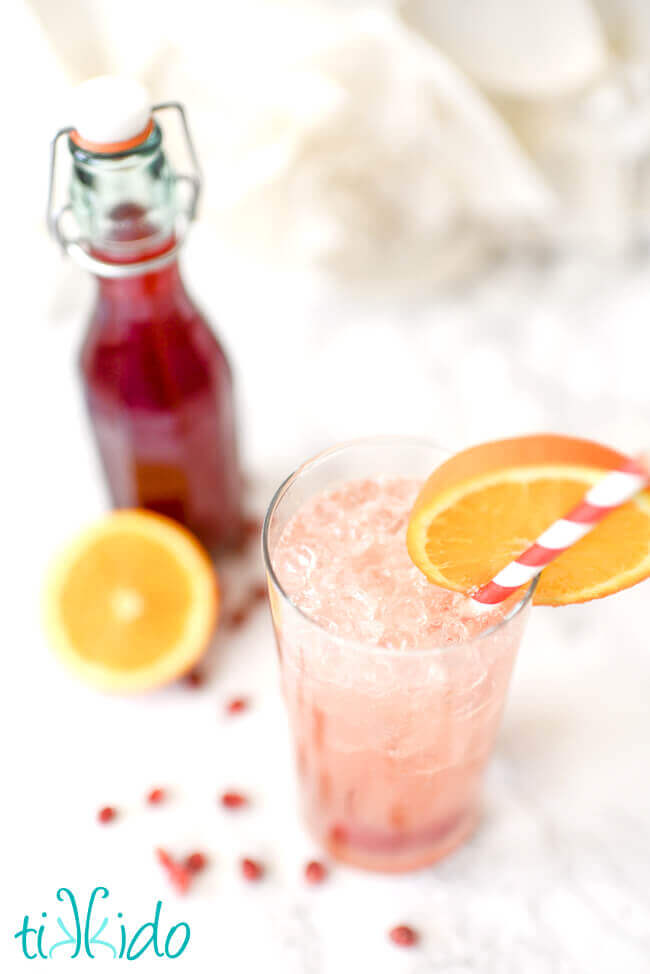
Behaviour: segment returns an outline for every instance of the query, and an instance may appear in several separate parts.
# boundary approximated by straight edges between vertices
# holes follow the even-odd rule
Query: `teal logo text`
[[[14,935],[27,959],[47,959],[61,955],[73,958],[84,956],[89,958],[104,957],[133,961],[145,954],[174,959],[182,955],[190,942],[190,927],[185,921],[174,924],[164,932],[161,920],[163,901],[157,900],[153,918],[130,932],[120,911],[110,916],[106,901],[110,895],[107,887],[99,886],[92,890],[85,910],[80,909],[74,894],[67,886],[57,890],[56,899],[62,906],[56,911],[63,914],[50,919],[48,912],[42,912],[40,922],[32,922],[29,915],[24,916],[22,926]]]

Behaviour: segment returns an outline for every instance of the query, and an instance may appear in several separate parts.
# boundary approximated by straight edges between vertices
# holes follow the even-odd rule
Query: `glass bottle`
[[[78,128],[66,131],[72,162],[69,207],[80,236],[67,238],[58,217],[50,221],[61,243],[97,275],[96,299],[81,352],[81,371],[90,419],[115,507],[144,507],[176,519],[190,529],[211,551],[236,544],[241,530],[240,503],[241,485],[235,431],[231,370],[221,344],[183,286],[177,258],[179,246],[180,178],[174,175],[165,157],[161,128],[150,114],[143,130],[127,139],[113,139],[133,129],[107,124],[101,141],[90,141]],[[198,193],[198,179],[191,184]]]

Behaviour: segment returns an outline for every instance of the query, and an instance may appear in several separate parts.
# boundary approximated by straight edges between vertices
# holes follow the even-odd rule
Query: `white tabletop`
[[[55,891],[65,884],[83,901],[97,884],[109,887],[108,915],[122,911],[130,931],[152,917],[157,898],[163,899],[163,928],[187,920],[192,940],[174,970],[346,974],[358,971],[461,974],[599,974],[648,972],[650,952],[650,663],[647,618],[649,583],[590,606],[534,610],[517,666],[499,744],[486,781],[484,820],[474,839],[433,869],[392,879],[334,866],[326,884],[308,888],[300,875],[306,860],[319,854],[299,822],[270,622],[264,606],[240,632],[218,634],[206,664],[209,680],[200,691],[179,686],[138,698],[107,697],[78,684],[50,655],[37,616],[44,568],[58,545],[104,509],[105,497],[82,409],[75,357],[90,296],[89,283],[40,241],[38,287],[19,279],[15,308],[4,308],[3,329],[12,354],[3,371],[3,411],[9,430],[5,535],[6,594],[4,650],[10,669],[5,682],[4,923],[9,935],[19,929],[24,915],[57,917]],[[492,267],[470,284],[439,293],[390,295],[369,287],[344,288],[227,258],[199,227],[186,254],[187,279],[216,322],[236,368],[246,465],[253,478],[252,504],[261,510],[279,479],[304,457],[340,439],[379,432],[422,433],[451,448],[516,432],[549,429],[593,436],[627,449],[650,443],[650,265],[606,267],[568,260],[539,265],[524,260]],[[171,892],[152,853],[159,844],[178,854],[203,849],[212,863],[185,899]],[[387,930],[397,923],[410,923],[422,934],[420,947],[400,950],[387,940]],[[236,861],[246,854],[265,860],[268,876],[256,886],[241,881]],[[237,815],[220,810],[216,795],[231,786],[252,797],[251,808]],[[6,971],[20,970],[19,945],[8,936],[0,940]],[[157,784],[170,789],[170,801],[156,810],[145,807],[143,795]],[[224,717],[224,702],[237,693],[251,697],[250,712]],[[117,806],[120,819],[106,828],[96,824],[96,810],[105,803]],[[244,571],[246,580],[262,578],[256,551]],[[158,957],[142,956],[137,970],[160,970]],[[102,969],[80,956],[75,969]],[[45,937],[50,944],[58,932],[52,920]]]

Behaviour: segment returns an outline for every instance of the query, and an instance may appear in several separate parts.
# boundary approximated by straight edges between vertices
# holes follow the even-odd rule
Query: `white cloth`
[[[650,206],[635,176],[650,152],[647,105],[617,71],[611,46],[629,57],[650,59],[650,14],[643,0],[548,0],[541,7],[530,0],[470,0],[453,5],[443,0],[377,0],[373,3],[323,3],[250,0],[208,8],[199,0],[185,0],[181,10],[170,0],[66,0],[7,0],[13,7],[11,45],[17,62],[9,77],[30,66],[20,104],[9,108],[22,130],[29,114],[27,166],[42,179],[45,141],[66,118],[65,85],[99,73],[120,71],[145,81],[154,99],[174,97],[186,101],[207,177],[202,215],[222,238],[289,264],[319,264],[348,274],[413,276],[440,279],[471,268],[497,238],[571,239],[620,247],[650,223]],[[30,219],[41,221],[40,201],[29,200]],[[615,112],[611,97],[598,100],[603,86],[614,91]]]

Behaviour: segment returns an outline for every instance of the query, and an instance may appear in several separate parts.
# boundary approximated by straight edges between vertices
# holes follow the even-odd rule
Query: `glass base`
[[[408,872],[429,866],[452,852],[474,832],[480,817],[479,808],[472,808],[453,820],[441,823],[417,833],[379,833],[349,826],[335,825],[324,839],[322,835],[316,835],[317,840],[324,845],[331,857],[340,862],[367,870],[388,873]]]

